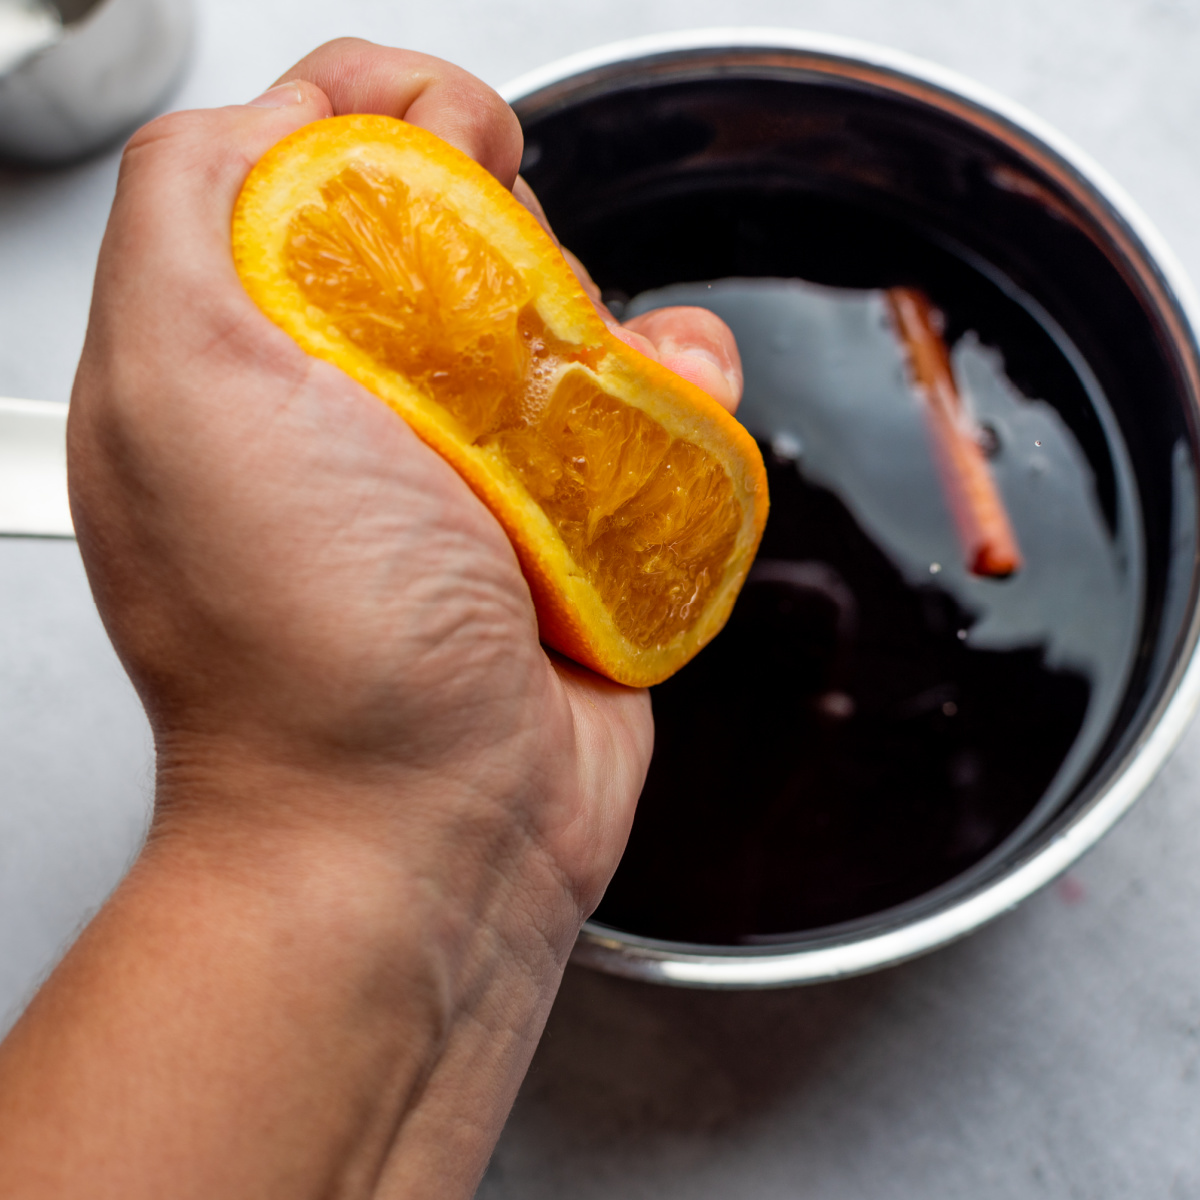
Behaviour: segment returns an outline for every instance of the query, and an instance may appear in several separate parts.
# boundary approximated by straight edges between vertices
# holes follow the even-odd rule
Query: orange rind
[[[450,462],[506,529],[530,588],[544,644],[614,680],[636,686],[655,684],[675,672],[720,631],[732,608],[760,540],[767,513],[766,477],[758,447],[742,426],[706,393],[617,339],[604,323],[552,239],[510,192],[471,159],[421,128],[383,116],[355,115],[316,121],[281,141],[252,169],[236,204],[232,227],[233,258],[244,287],[261,310],[310,354],[334,364],[394,409],[423,440]]]

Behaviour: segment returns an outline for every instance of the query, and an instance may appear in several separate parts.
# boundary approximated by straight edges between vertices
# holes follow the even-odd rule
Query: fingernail
[[[248,102],[247,106],[266,108],[279,108],[299,104],[304,100],[301,89],[295,83],[284,83],[273,87],[252,101]]]
[[[660,349],[667,349],[674,354],[681,354],[703,359],[717,366],[724,373],[721,361],[717,355],[706,346],[691,344],[675,338],[660,343]]]
[[[714,352],[706,346],[690,344],[674,339],[670,352],[685,355],[706,360],[716,366],[729,385],[736,393],[740,393],[742,382],[740,372],[730,367]]]

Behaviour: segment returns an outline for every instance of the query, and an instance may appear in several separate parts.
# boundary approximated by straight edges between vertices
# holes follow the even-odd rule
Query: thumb
[[[181,406],[156,404],[154,397],[173,394],[183,378],[202,379],[217,345],[236,357],[230,338],[242,329],[243,370],[265,370],[273,351],[275,363],[290,362],[298,373],[304,355],[258,312],[239,281],[233,262],[230,227],[235,200],[252,166],[272,146],[295,130],[330,113],[328,97],[315,85],[296,82],[275,89],[251,104],[218,109],[176,112],[156,119],[134,134],[124,152],[113,208],[100,252],[84,350],[76,376],[68,420],[68,455],[73,505],[101,487],[104,456],[92,452],[101,444],[120,456],[126,476],[134,472],[134,464],[171,460],[162,440],[194,435],[188,420],[202,420],[215,389],[204,390],[190,413]],[[137,353],[130,353],[130,336],[137,338]]]
[[[195,259],[196,253],[214,249],[218,239],[225,252],[216,257],[233,267],[228,251],[230,223],[235,200],[252,166],[276,143],[299,128],[333,113],[327,96],[313,84],[297,81],[277,86],[249,104],[216,109],[174,112],[154,120],[134,134],[124,152],[114,205],[101,253],[99,285],[105,271],[120,263],[127,278],[146,277],[144,267],[153,265],[159,286],[163,281],[157,270],[173,259]]]

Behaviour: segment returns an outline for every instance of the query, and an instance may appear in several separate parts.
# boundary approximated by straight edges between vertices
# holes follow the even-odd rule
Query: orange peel
[[[449,461],[505,528],[530,588],[544,644],[616,681],[640,687],[662,681],[691,659],[724,625],[759,544],[767,513],[766,479],[760,451],[746,430],[706,393],[623,343],[609,331],[553,240],[512,194],[474,161],[428,132],[394,118],[355,114],[311,123],[277,144],[251,170],[234,209],[231,246],[238,275],[257,306],[307,352],[339,367],[401,415],[422,439]]]

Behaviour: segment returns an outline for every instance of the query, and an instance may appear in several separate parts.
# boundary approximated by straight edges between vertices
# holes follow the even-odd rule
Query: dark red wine
[[[1026,562],[1012,579],[979,579],[967,573],[938,481],[921,413],[880,292],[760,278],[677,285],[637,297],[628,313],[674,303],[703,304],[733,327],[745,359],[747,386],[741,417],[760,441],[768,469],[772,509],[759,557],[727,627],[691,665],[653,691],[657,744],[628,849],[595,919],[602,924],[651,937],[706,944],[755,944],[862,918],[913,899],[962,874],[1062,802],[1106,737],[1133,660],[1142,587],[1137,494],[1115,423],[1086,367],[1050,322],[1021,298],[963,264],[958,291],[942,277],[933,297],[946,313],[955,373],[974,414]]]

